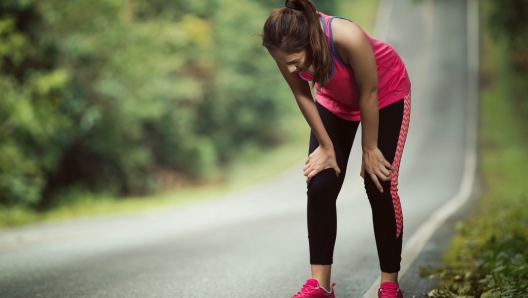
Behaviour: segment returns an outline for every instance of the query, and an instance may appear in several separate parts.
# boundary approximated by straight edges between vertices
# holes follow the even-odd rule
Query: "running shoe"
[[[320,287],[318,281],[315,279],[311,278],[306,281],[306,282],[300,291],[291,298],[335,298],[335,296],[333,288],[335,285],[335,283],[332,283],[330,292],[326,291],[324,288]]]
[[[403,295],[397,284],[392,282],[383,282],[380,286],[378,293],[378,298],[403,298]]]

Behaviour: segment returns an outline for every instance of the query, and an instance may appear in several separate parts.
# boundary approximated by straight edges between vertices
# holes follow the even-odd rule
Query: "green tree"
[[[109,191],[115,194],[146,194],[162,187],[160,176],[169,174],[190,179],[203,179],[218,171],[248,147],[269,148],[283,141],[279,119],[296,106],[274,63],[253,34],[261,31],[265,19],[273,7],[271,2],[220,0],[191,1],[147,0],[122,1],[114,0],[7,0],[0,4],[0,205],[20,204],[41,207],[53,206],[55,197],[73,187],[91,191]]]
[[[48,173],[53,171],[58,165],[61,147],[65,145],[71,132],[71,123],[67,117],[59,112],[64,101],[63,89],[68,83],[68,76],[66,70],[58,66],[57,50],[52,42],[39,36],[38,27],[43,23],[34,1],[3,1],[0,6],[0,202],[7,204],[38,204],[45,187]]]
[[[528,72],[528,1],[524,0],[513,0],[507,1],[495,0],[491,0],[493,8],[490,18],[491,29],[497,39],[504,39],[507,43],[510,52],[510,56],[513,63],[518,69]]]

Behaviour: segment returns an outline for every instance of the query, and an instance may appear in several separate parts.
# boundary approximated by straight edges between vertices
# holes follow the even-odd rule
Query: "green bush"
[[[483,298],[500,297],[521,297],[528,292],[528,250],[528,233],[525,228],[528,224],[528,211],[519,209],[528,198],[524,196],[516,200],[509,200],[509,206],[502,206],[498,208],[501,212],[497,214],[492,212],[461,222],[458,226],[458,232],[450,249],[454,254],[443,268],[422,268],[422,276],[437,277],[440,281],[440,286],[429,293],[429,297],[441,298],[462,297],[479,297]]]
[[[142,195],[164,187],[159,176],[168,174],[193,180],[207,179],[216,174],[248,146],[270,147],[284,141],[279,119],[295,107],[275,65],[253,34],[259,31],[272,6],[254,1],[214,0],[195,1],[141,0],[130,2],[114,0],[10,0],[0,2],[0,205],[9,206],[15,205],[43,207],[52,206],[54,197],[72,187],[98,192],[126,195]]]

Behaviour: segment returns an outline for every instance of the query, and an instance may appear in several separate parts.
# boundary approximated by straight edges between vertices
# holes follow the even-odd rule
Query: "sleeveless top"
[[[353,70],[351,66],[343,62],[338,56],[333,44],[331,26],[332,20],[337,17],[329,16],[319,12],[318,13],[321,19],[329,47],[332,65],[332,69],[327,82],[315,95],[317,102],[337,116],[343,119],[351,121],[360,121],[360,112],[359,105],[360,91],[355,79]],[[403,62],[397,53],[391,46],[384,42],[374,39],[364,32],[372,47],[376,62],[378,78],[378,108],[380,109],[403,98],[409,94],[411,85],[405,66]],[[313,74],[307,71],[298,73],[304,81],[309,81],[313,80]],[[315,87],[319,86],[316,82]]]

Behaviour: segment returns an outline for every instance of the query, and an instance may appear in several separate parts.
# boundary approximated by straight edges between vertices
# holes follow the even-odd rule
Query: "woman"
[[[361,28],[349,20],[328,16],[317,11],[309,0],[286,0],[284,8],[273,11],[265,23],[262,35],[263,46],[267,48],[292,91],[299,107],[311,129],[309,155],[303,172],[307,178],[309,247],[312,278],[307,280],[300,292],[292,297],[334,297],[334,284],[329,284],[337,226],[335,203],[343,182],[349,155],[358,125],[362,121],[362,162],[361,173],[372,210],[375,235],[381,273],[381,282],[378,297],[403,297],[398,285],[398,273],[400,269],[403,221],[397,187],[398,171],[409,122],[410,110],[410,83],[404,63],[392,47],[367,35]],[[308,81],[312,81],[316,91],[316,102],[314,103]]]

